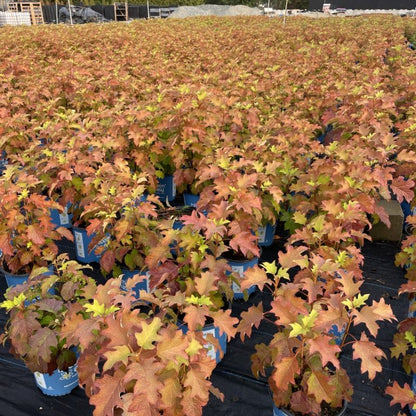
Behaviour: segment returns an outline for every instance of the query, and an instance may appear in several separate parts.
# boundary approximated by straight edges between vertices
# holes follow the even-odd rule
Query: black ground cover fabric
[[[237,337],[227,345],[227,353],[214,372],[212,378],[213,384],[225,394],[224,403],[213,397],[204,409],[203,416],[272,416],[272,399],[265,380],[257,380],[252,376],[250,368],[250,356],[254,351],[255,344],[268,341],[273,333],[273,324],[262,325],[254,331],[252,337],[243,343]],[[93,411],[82,389],[78,387],[68,396],[58,397],[47,397],[36,387],[33,375],[22,363],[10,356],[7,346],[0,346],[0,416],[91,416]],[[377,344],[382,347],[389,359],[382,361],[383,373],[371,381],[361,375],[359,370],[360,362],[352,360],[352,352],[346,351],[342,356],[342,363],[348,372],[354,387],[354,395],[347,412],[347,416],[395,416],[399,410],[399,406],[389,407],[390,397],[384,394],[385,387],[396,380],[402,385],[406,382],[411,384],[411,378],[404,373],[398,360],[389,358],[389,350],[396,326],[395,322],[381,325]],[[398,289],[404,281],[403,271],[394,266],[394,257],[399,248],[397,244],[385,243],[366,243],[363,249],[365,257],[364,270],[365,282],[362,287],[362,293],[370,293],[372,299],[379,300],[382,296],[392,307],[394,312],[399,320],[406,318],[408,311],[408,299],[404,296],[398,297]],[[241,301],[233,302],[233,314],[237,315],[251,304],[263,301],[266,305],[269,300],[266,293],[255,292],[247,302]],[[276,254],[280,247],[277,243],[263,250],[262,259],[270,261],[276,258]],[[61,245],[61,250],[74,255],[71,243]],[[4,278],[0,277],[0,294],[4,293],[6,286]],[[2,329],[7,318],[2,310],[0,316],[0,325]],[[96,266],[92,274],[100,280],[98,269]],[[356,334],[360,335],[362,328],[357,328]]]

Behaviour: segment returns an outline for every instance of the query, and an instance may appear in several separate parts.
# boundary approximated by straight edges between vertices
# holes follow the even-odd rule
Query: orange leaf
[[[72,232],[67,228],[63,227],[58,227],[56,230],[59,234],[60,235],[65,238],[69,240],[70,241],[74,241],[74,237]]]
[[[380,302],[375,302],[375,300],[371,306],[366,305],[359,310],[354,311],[355,320],[354,324],[364,323],[370,332],[374,337],[376,336],[379,328],[379,325],[375,322],[385,320],[391,321],[396,319],[391,309],[390,305],[385,304],[384,298],[381,298]]]
[[[415,182],[411,180],[406,180],[402,176],[393,179],[390,185],[391,189],[396,196],[399,203],[400,203],[405,199],[410,203],[414,196],[414,192],[413,190],[415,186]]]
[[[123,381],[127,384],[131,381],[135,380],[134,391],[135,396],[142,393],[147,403],[156,404],[158,400],[160,388],[163,386],[157,375],[160,370],[164,368],[163,364],[159,362],[151,360],[142,360],[139,362],[134,362],[129,365]]]
[[[106,374],[101,378],[97,379],[95,383],[97,390],[90,398],[90,403],[95,406],[94,413],[101,416],[114,416],[114,408],[121,406],[122,402],[120,396],[124,391],[124,382],[123,384],[124,371],[117,369],[113,375]]]
[[[388,386],[385,391],[385,393],[393,397],[390,403],[391,407],[392,406],[397,403],[399,403],[403,409],[407,404],[411,407],[416,404],[416,397],[409,384],[405,383],[403,387],[400,386],[397,381],[394,381],[393,386]]]
[[[241,290],[247,289],[254,285],[258,286],[261,291],[266,283],[272,285],[272,280],[268,279],[267,274],[265,270],[256,265],[251,267],[244,272],[244,276],[241,280]]]
[[[195,280],[195,286],[197,290],[200,295],[206,295],[208,296],[211,291],[215,291],[216,289],[216,282],[218,281],[218,277],[216,276],[211,272],[206,271],[208,272],[202,272],[200,277],[197,277],[193,280]]]
[[[283,357],[280,361],[275,363],[275,368],[271,377],[275,384],[278,390],[288,390],[290,384],[295,384],[295,378],[299,373],[299,367],[297,359],[294,355],[293,357]]]
[[[375,344],[369,340],[365,333],[363,332],[360,340],[353,343],[353,359],[361,359],[361,371],[363,374],[368,371],[368,376],[370,380],[373,380],[377,372],[380,372],[382,368],[379,360],[386,357],[383,351],[375,346]]]
[[[263,306],[261,302],[259,305],[255,306],[256,305],[250,306],[248,310],[241,313],[241,318],[239,324],[237,328],[237,332],[239,332],[241,340],[244,341],[245,336],[250,337],[253,327],[258,328],[263,318]]]
[[[233,237],[230,241],[230,246],[234,251],[239,251],[245,256],[250,253],[251,253],[257,257],[260,253],[259,249],[257,245],[257,237],[249,231],[242,231]]]
[[[335,392],[336,386],[330,383],[330,378],[326,374],[321,371],[312,371],[307,381],[309,392],[315,396],[317,402],[320,403],[323,401],[330,403],[333,396]]]
[[[225,332],[227,336],[229,342],[233,336],[234,337],[237,331],[236,326],[239,322],[238,318],[230,316],[231,310],[219,310],[212,313],[212,317],[214,320],[214,325],[220,329],[220,335]]]
[[[308,257],[302,254],[305,252],[306,248],[301,246],[299,247],[295,247],[288,245],[286,253],[280,251],[278,255],[279,259],[279,263],[281,267],[289,269],[296,266],[300,266],[302,268],[308,267],[309,263]]]
[[[34,244],[38,245],[42,245],[45,243],[45,239],[44,234],[37,226],[33,225],[29,225],[27,229],[27,233],[28,239],[32,241]]]
[[[310,347],[310,351],[313,355],[313,353],[319,353],[321,357],[322,365],[325,366],[330,362],[335,368],[339,369],[339,361],[337,355],[341,350],[339,346],[335,344],[331,344],[330,342],[333,338],[327,335],[323,335],[309,341]]]

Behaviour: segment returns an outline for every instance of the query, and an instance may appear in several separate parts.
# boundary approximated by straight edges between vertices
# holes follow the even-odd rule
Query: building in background
[[[335,0],[331,2],[323,0],[309,0],[309,10],[322,10],[324,3],[330,3],[332,8],[360,9],[416,9],[416,0]]]

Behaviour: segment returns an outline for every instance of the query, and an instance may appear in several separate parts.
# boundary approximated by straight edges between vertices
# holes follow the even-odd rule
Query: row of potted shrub
[[[190,32],[207,50],[172,42],[156,44],[144,23],[75,29],[70,43],[65,32],[45,27],[37,34],[43,48],[33,48],[33,56],[16,57],[4,51],[4,117],[1,142],[7,164],[0,181],[0,243],[3,265],[8,271],[32,273],[27,284],[10,289],[2,305],[12,313],[6,336],[11,339],[15,353],[23,358],[31,369],[45,374],[58,366],[62,371],[73,365],[78,347],[78,373],[97,415],[112,414],[114,408],[142,414],[200,414],[211,392],[221,396],[208,380],[224,347],[224,337],[248,337],[264,318],[276,322],[276,334],[268,345],[258,345],[252,358],[254,374],[265,374],[271,369],[269,381],[276,407],[306,414],[318,413],[322,405],[342,409],[353,393],[348,376],[338,360],[344,345],[353,345],[354,358],[361,359],[361,372],[372,379],[381,368],[382,351],[374,343],[380,321],[396,319],[383,299],[368,304],[368,294],[362,294],[361,247],[375,218],[388,223],[388,215],[376,204],[380,198],[412,201],[414,182],[405,167],[416,162],[411,143],[415,112],[410,104],[415,92],[412,72],[402,70],[416,59],[406,45],[401,20],[379,21],[369,29],[367,19],[319,24],[300,19],[278,32],[272,20],[198,20],[194,23],[149,23],[163,39],[186,39]],[[105,241],[96,252],[108,283],[97,286],[85,276],[78,264],[58,256],[58,239],[74,239],[70,229],[52,222],[51,209],[69,215],[75,231],[82,225],[92,238],[88,251]],[[291,234],[275,262],[255,265],[259,255],[259,228],[279,221]],[[235,296],[247,296],[256,286],[273,294],[271,306],[256,305],[235,319],[227,308]],[[173,197],[161,196],[160,182],[171,175],[178,190],[199,194],[195,209],[178,211]],[[139,62],[127,48],[115,58],[107,49],[93,49],[98,39],[114,39],[112,47],[129,45],[140,36],[149,42]],[[99,66],[86,59],[74,72],[71,47],[85,53],[108,54]],[[243,64],[234,61],[235,49],[221,32],[227,24],[238,30]],[[230,255],[255,261],[244,274],[226,258]],[[304,46],[294,54],[297,66],[294,74],[287,55],[301,37]],[[364,322],[368,327],[358,340],[349,336],[351,327]],[[222,340],[200,332],[205,324],[211,324]],[[56,55],[55,77],[46,64],[53,50]],[[266,46],[250,50],[253,35],[263,39]],[[272,28],[280,44],[270,54]],[[39,85],[24,73],[30,66],[38,78]],[[123,283],[121,276],[131,272],[135,276]],[[18,32],[26,44],[31,44],[26,33]],[[54,269],[45,274],[48,264],[55,263]],[[315,43],[325,41],[325,49]],[[217,351],[212,361],[212,345]]]

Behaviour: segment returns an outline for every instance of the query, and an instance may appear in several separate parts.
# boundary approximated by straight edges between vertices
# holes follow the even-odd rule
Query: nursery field
[[[416,395],[411,386],[416,367],[416,306],[413,301],[416,290],[416,218],[413,213],[416,172],[416,19],[385,16],[311,20],[294,16],[283,25],[281,20],[256,16],[227,18],[205,17],[75,26],[2,27],[0,31],[0,266],[5,278],[1,317],[0,383],[6,387],[20,380],[31,400],[0,396],[1,408],[14,415],[71,415],[71,395],[83,416],[240,414],[267,415],[372,415],[415,414]],[[379,221],[390,227],[386,204],[400,206],[405,216],[403,239],[395,243],[371,242],[371,230]],[[72,388],[83,385],[61,399],[41,395],[30,372],[35,373],[39,389],[48,395],[56,387],[48,386],[50,374],[77,377]],[[5,380],[7,374],[15,375],[11,384]],[[258,396],[259,406],[247,401]]]

